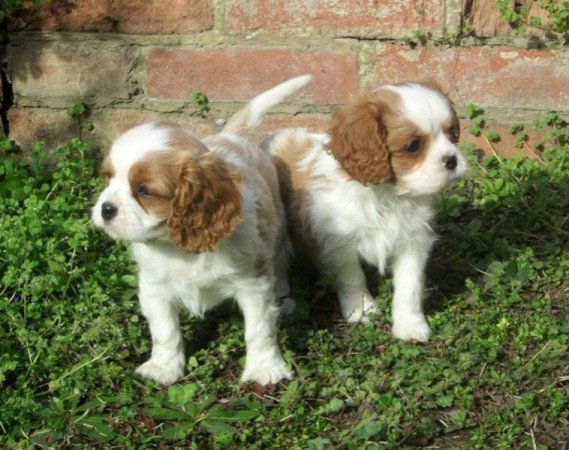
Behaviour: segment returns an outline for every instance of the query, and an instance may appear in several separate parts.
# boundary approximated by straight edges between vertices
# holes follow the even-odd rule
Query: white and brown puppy
[[[289,129],[278,131],[265,140],[262,146],[274,156],[293,236],[303,249],[309,248],[321,268],[331,279],[337,290],[343,316],[349,322],[365,321],[369,313],[378,311],[367,287],[360,259],[376,266],[382,274],[390,263],[394,277],[394,294],[392,310],[394,336],[404,340],[428,341],[429,329],[422,307],[425,267],[434,238],[431,222],[433,217],[432,196],[451,181],[465,174],[468,164],[456,145],[459,135],[459,121],[451,103],[437,87],[429,83],[407,83],[381,87],[375,93],[362,95],[334,112],[328,134],[316,134],[303,129]]]
[[[139,269],[139,298],[143,314],[148,320],[153,343],[151,358],[137,369],[138,374],[164,384],[173,383],[184,375],[185,359],[178,315],[179,304],[184,305],[193,315],[200,316],[225,299],[234,298],[244,314],[247,355],[242,380],[269,384],[292,376],[286,368],[277,344],[277,313],[275,295],[283,296],[289,293],[284,277],[287,237],[276,172],[271,159],[249,140],[267,110],[306,84],[310,76],[293,78],[256,97],[241,111],[232,117],[221,133],[200,140],[188,129],[169,123],[149,123],[130,129],[115,141],[103,163],[101,172],[106,184],[92,212],[93,223],[114,238],[131,242],[133,254]]]

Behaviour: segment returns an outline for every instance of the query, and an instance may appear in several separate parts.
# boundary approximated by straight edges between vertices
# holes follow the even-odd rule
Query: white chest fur
[[[413,197],[406,195],[398,195],[393,186],[376,186],[366,187],[356,182],[350,181],[334,185],[334,189],[316,189],[312,191],[311,206],[311,223],[316,236],[328,242],[321,242],[320,248],[330,248],[330,243],[337,240],[337,245],[355,248],[363,260],[378,267],[383,273],[390,257],[404,246],[430,246],[434,238],[430,223],[434,214],[429,196],[421,197]]]
[[[201,316],[209,309],[225,299],[233,296],[235,292],[234,282],[238,269],[232,261],[227,252],[219,251],[194,254],[179,250],[166,243],[138,244],[133,244],[133,255],[139,266],[140,288],[149,291],[160,290],[162,295],[167,291],[170,298],[175,299],[184,304],[193,315]]]

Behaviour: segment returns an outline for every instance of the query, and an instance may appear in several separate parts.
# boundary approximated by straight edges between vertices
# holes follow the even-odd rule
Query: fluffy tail
[[[312,75],[304,75],[286,81],[259,95],[252,99],[246,106],[246,107],[231,117],[222,131],[224,133],[247,137],[252,137],[260,124],[266,112],[272,107],[280,103],[288,96],[307,84],[312,79]]]

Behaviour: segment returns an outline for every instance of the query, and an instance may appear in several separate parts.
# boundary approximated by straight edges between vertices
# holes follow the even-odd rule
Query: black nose
[[[106,221],[108,221],[112,219],[116,215],[118,210],[112,203],[108,202],[104,202],[102,205],[101,212],[102,218]]]
[[[443,159],[443,163],[446,169],[450,171],[456,169],[457,165],[457,159],[455,155],[451,155],[444,158]]]

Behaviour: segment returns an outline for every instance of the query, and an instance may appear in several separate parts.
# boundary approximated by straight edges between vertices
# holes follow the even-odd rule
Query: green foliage
[[[469,132],[474,136],[479,136],[486,124],[486,122],[483,116],[483,110],[478,106],[474,104],[468,104],[465,109],[465,114],[466,118],[470,120],[470,125]]]
[[[515,31],[524,32],[529,28],[536,28],[561,33],[566,33],[569,29],[569,1],[559,2],[551,0],[540,1],[539,6],[547,12],[547,19],[546,24],[542,22],[541,18],[534,16],[529,16],[529,11],[527,7],[523,6],[513,5],[510,0],[496,0],[496,7],[503,22],[510,24]]]
[[[210,111],[209,99],[205,93],[195,91],[191,93],[192,100],[198,109],[197,114],[203,117]]]
[[[112,339],[126,334],[130,315],[137,314],[134,310],[127,314],[120,302],[133,306],[134,301],[121,279],[131,265],[118,246],[111,246],[109,240],[94,231],[89,221],[89,212],[93,195],[101,186],[96,176],[96,160],[89,144],[73,139],[64,147],[49,155],[43,142],[38,143],[28,158],[20,157],[9,141],[3,140],[0,158],[0,226],[3,231],[0,237],[0,306],[3,312],[0,341],[0,400],[3,405],[0,415],[0,426],[7,431],[22,423],[21,433],[33,429],[45,421],[38,419],[30,422],[30,414],[39,414],[47,408],[55,411],[61,405],[52,398],[66,398],[70,392],[80,391],[80,397],[87,388],[116,373],[119,366],[110,362],[100,367],[101,362],[109,358]],[[131,330],[136,338],[141,333],[137,330]],[[120,355],[120,349],[113,349],[115,355]]]
[[[562,2],[555,2],[551,0],[540,2],[540,6],[548,12],[549,18],[551,22],[549,25],[549,28],[554,31],[560,33],[566,33],[569,29],[569,2],[565,1],[561,3]]]
[[[510,126],[510,132],[517,137],[514,144],[516,148],[523,148],[526,143],[527,143],[528,139],[528,135],[525,131],[524,125],[520,123],[515,123]]]
[[[432,33],[428,31],[424,31],[418,29],[413,31],[410,35],[403,37],[403,42],[408,45],[414,47],[418,45],[426,45],[429,41],[433,39]]]
[[[562,40],[569,30],[569,1],[541,0],[538,5],[545,11],[547,17],[544,22],[540,17],[530,15],[527,7],[510,0],[495,0],[495,5],[502,22],[509,24],[514,33],[523,33],[532,28],[545,31],[548,39],[552,40],[554,36],[551,32],[558,33]],[[462,38],[472,35],[476,30],[467,21],[462,23],[459,30],[453,35],[444,30],[443,35],[439,37],[434,36],[430,31],[417,29],[410,34],[403,37],[400,41],[413,48],[419,45],[425,46],[429,43],[438,46],[460,46]],[[563,41],[559,41],[563,45]]]
[[[75,121],[77,125],[77,133],[79,140],[83,140],[83,131],[91,132],[94,129],[92,122],[86,120],[87,111],[87,107],[82,101],[77,101],[67,109],[67,115]]]
[[[0,23],[6,18],[10,16],[14,11],[22,7],[22,0],[3,0],[0,4]],[[42,2],[45,4],[46,0],[33,0],[33,7],[39,7]]]
[[[554,111],[549,111],[543,119],[534,121],[533,125],[536,130],[541,130],[544,134],[543,141],[538,143],[537,147],[542,150],[548,146],[561,147],[569,145],[569,134],[566,129],[569,125],[568,122],[561,117]]]
[[[486,118],[485,120],[484,111],[478,105],[472,104],[468,104],[465,109],[465,116],[471,122],[468,131],[474,136],[482,136],[493,151],[496,157],[499,159],[495,150],[492,144],[499,142],[501,139],[500,135],[494,130],[487,129]]]
[[[390,334],[391,279],[372,277],[381,312],[366,326],[352,326],[341,322],[335,295],[327,282],[305,267],[296,267],[292,274],[297,310],[282,320],[279,336],[284,355],[295,371],[295,380],[276,386],[239,385],[245,349],[242,316],[229,302],[202,321],[181,316],[188,359],[186,378],[167,388],[140,381],[133,370],[149,356],[150,342],[136,299],[136,273],[124,246],[93,230],[88,218],[101,184],[96,178],[98,159],[89,144],[76,138],[61,149],[50,152],[47,144],[39,143],[28,158],[22,158],[8,139],[0,140],[0,368],[0,448],[236,448],[381,449],[418,448],[555,448],[565,441],[569,407],[565,384],[569,332],[566,293],[569,270],[568,226],[569,158],[566,124],[555,112],[534,123],[544,137],[538,149],[540,160],[516,158],[504,160],[491,156],[476,158],[471,145],[463,145],[471,166],[470,176],[438,199],[440,239],[429,263],[428,317],[432,330],[432,342],[424,345],[395,341]],[[465,113],[472,119],[483,118],[483,111],[471,104]],[[70,109],[70,121],[86,112],[79,103]],[[513,124],[510,130],[518,136],[526,134],[523,125]],[[488,134],[484,121],[477,122],[481,134]]]

